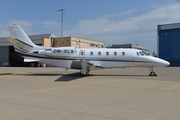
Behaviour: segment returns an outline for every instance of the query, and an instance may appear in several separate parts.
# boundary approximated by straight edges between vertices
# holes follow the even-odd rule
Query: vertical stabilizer
[[[30,40],[30,39],[24,31],[19,25],[12,25],[14,26],[9,26],[9,30],[11,35],[11,39],[8,39],[16,48],[23,49],[27,51],[29,51],[33,48],[37,46]]]

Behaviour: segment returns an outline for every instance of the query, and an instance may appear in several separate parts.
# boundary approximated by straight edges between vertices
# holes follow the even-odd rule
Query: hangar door
[[[0,66],[3,65],[9,65],[9,47],[7,46],[0,46]]]

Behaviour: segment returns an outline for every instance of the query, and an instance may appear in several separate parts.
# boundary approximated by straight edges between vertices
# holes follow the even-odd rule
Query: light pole
[[[58,12],[62,12],[61,16],[62,14],[61,21],[61,33],[62,41],[61,39],[62,47],[64,46],[63,35],[63,11],[65,11],[65,9],[60,9],[56,11]]]

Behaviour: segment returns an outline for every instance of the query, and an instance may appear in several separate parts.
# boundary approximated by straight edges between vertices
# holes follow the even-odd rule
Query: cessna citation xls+
[[[143,51],[136,49],[117,49],[97,48],[93,48],[87,49],[71,47],[52,47],[38,46],[34,44],[23,30],[19,25],[14,25],[9,27],[10,32],[11,36],[12,37],[7,39],[14,45],[15,53],[23,57],[24,57],[24,62],[38,62],[61,67],[69,69],[77,69],[81,70],[80,73],[81,76],[85,76],[91,71],[89,70],[98,69],[120,68],[139,67],[146,67],[150,69],[150,76],[156,76],[155,72],[153,71],[153,67],[157,67],[168,66],[169,62],[166,61],[159,58],[154,57],[147,54]]]

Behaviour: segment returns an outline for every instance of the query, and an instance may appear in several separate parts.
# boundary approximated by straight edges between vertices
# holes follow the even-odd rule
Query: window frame
[[[123,50],[122,55],[123,56],[125,56],[125,52]]]
[[[82,52],[81,50],[81,56],[85,55],[84,54],[83,50]]]
[[[93,52],[91,50],[90,55],[93,56]]]
[[[107,50],[106,55],[107,56],[109,56],[109,52]]]

